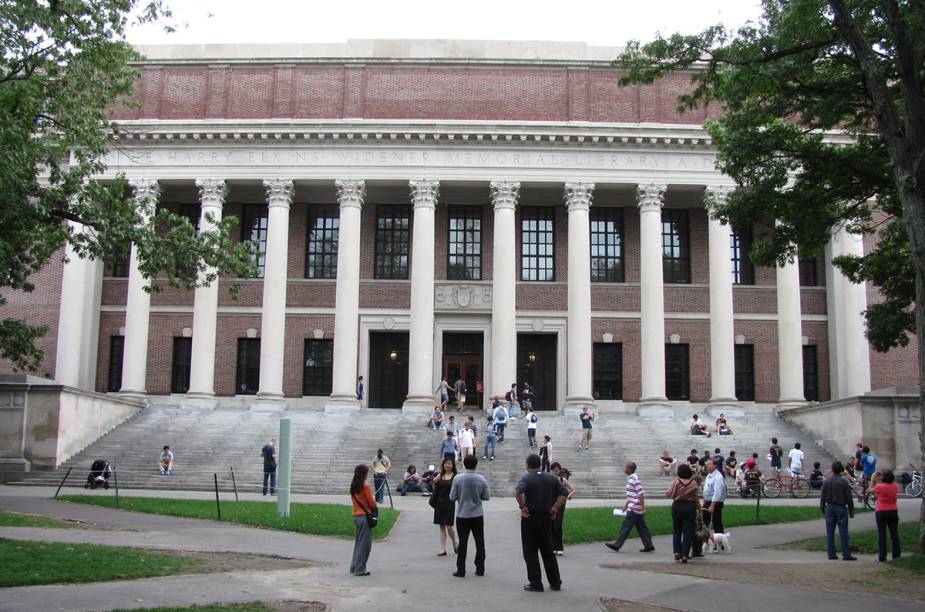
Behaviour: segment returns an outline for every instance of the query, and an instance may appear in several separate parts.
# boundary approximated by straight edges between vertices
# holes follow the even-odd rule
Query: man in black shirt
[[[275,495],[277,460],[277,451],[275,447],[276,442],[275,438],[271,438],[269,442],[262,448],[261,453],[263,460],[263,485],[262,494],[266,497],[268,490],[268,479],[270,483],[269,491],[271,495]]]
[[[557,591],[561,589],[561,579],[552,544],[552,522],[565,503],[568,492],[562,483],[553,475],[540,471],[541,461],[538,455],[532,454],[527,457],[526,464],[527,472],[518,482],[515,489],[517,502],[521,512],[521,534],[523,554],[526,565],[529,583],[523,586],[525,591],[541,592],[544,590],[538,554],[542,556],[544,566],[551,590]]]
[[[842,475],[844,468],[841,462],[837,461],[832,464],[833,475],[823,483],[820,495],[820,509],[825,516],[828,559],[836,560],[834,534],[837,525],[840,536],[843,560],[849,561],[858,560],[851,553],[849,545],[848,530],[848,518],[854,518],[854,510],[851,486]]]

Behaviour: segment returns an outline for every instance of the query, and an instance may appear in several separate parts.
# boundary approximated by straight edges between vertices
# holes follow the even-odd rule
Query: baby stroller
[[[103,459],[97,459],[92,462],[91,469],[84,488],[95,489],[101,486],[105,489],[109,489],[109,483],[108,481],[112,474],[112,470],[109,463]]]

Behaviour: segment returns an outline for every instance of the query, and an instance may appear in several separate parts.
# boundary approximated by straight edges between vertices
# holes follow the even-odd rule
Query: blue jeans
[[[384,498],[386,476],[383,474],[374,474],[374,483],[375,499],[377,503],[382,503]]]
[[[508,410],[510,418],[511,417],[516,417],[518,409],[518,407],[517,403],[513,402],[509,402],[509,406]]]
[[[506,423],[496,423],[498,431],[498,440],[503,442],[504,438],[504,432],[506,427]]]
[[[496,444],[496,438],[493,436],[486,438],[483,457],[489,457],[494,458],[495,454]],[[491,449],[489,455],[489,448]]]
[[[837,525],[841,542],[842,557],[847,558],[851,556],[851,552],[849,547],[848,526],[848,511],[846,507],[832,504],[827,504],[825,510],[826,532],[828,559],[836,559],[836,554],[834,536]]]
[[[276,482],[276,471],[275,470],[271,471],[264,471],[263,479],[263,483],[262,494],[267,496],[268,488],[268,479],[269,481],[269,491],[271,495],[275,494]]]

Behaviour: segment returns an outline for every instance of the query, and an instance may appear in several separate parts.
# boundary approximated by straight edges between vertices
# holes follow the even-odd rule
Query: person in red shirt
[[[355,467],[355,471],[350,487],[351,500],[353,505],[352,516],[355,528],[355,542],[350,571],[354,576],[368,576],[369,572],[365,567],[371,551],[371,534],[366,515],[372,512],[377,506],[371,488],[366,482],[370,468],[365,464],[360,464]]]
[[[892,547],[892,560],[901,557],[900,542],[898,531],[898,513],[897,500],[899,488],[895,481],[894,473],[889,469],[882,472],[876,472],[872,478],[872,485],[868,491],[876,497],[875,506],[875,516],[878,532],[879,562],[886,562],[886,533],[889,528]]]

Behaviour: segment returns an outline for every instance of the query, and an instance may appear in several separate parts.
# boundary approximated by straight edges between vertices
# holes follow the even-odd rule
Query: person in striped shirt
[[[639,552],[653,552],[655,549],[653,545],[651,535],[645,520],[645,492],[642,484],[636,472],[637,467],[634,462],[630,462],[625,465],[624,472],[627,476],[626,491],[626,501],[623,508],[625,515],[617,540],[611,543],[607,543],[604,545],[616,552],[620,550],[631,531],[635,527],[644,546]]]

